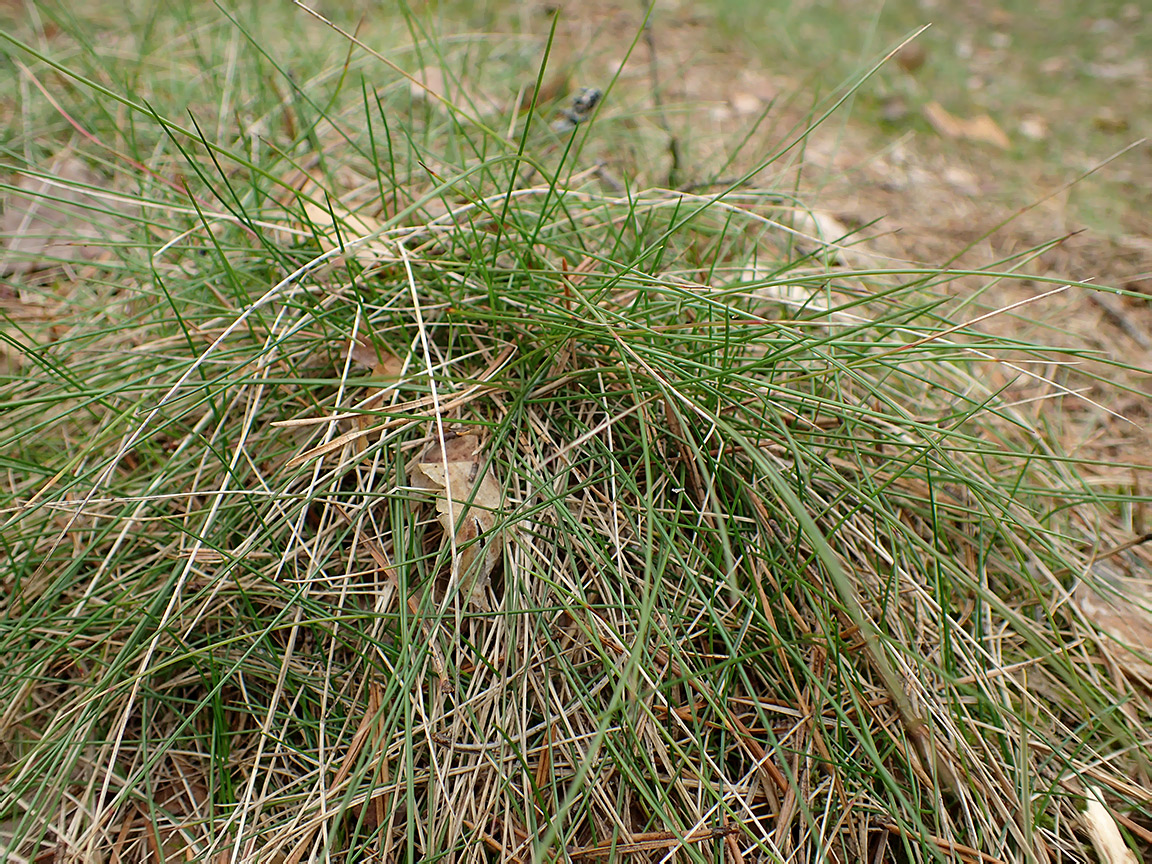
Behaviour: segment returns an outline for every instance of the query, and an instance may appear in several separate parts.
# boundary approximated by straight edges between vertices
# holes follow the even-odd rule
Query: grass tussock
[[[948,294],[952,273],[893,267],[847,237],[817,237],[804,207],[771,183],[773,156],[713,195],[660,189],[642,164],[597,165],[584,154],[630,133],[608,98],[590,121],[556,133],[548,107],[487,118],[456,75],[496,42],[435,40],[410,17],[408,74],[434,61],[469,99],[425,98],[410,79],[355,50],[300,81],[250,23],[220,18],[174,46],[172,59],[203,70],[202,90],[176,93],[204,111],[170,112],[179,75],[144,93],[145,73],[123,83],[87,23],[72,21],[58,45],[7,44],[32,79],[67,81],[54,107],[30,97],[28,115],[53,118],[5,153],[22,174],[53,175],[43,149],[68,143],[106,179],[55,201],[90,209],[108,232],[102,259],[7,277],[1,400],[0,841],[6,860],[389,861],[1076,861],[1089,847],[1080,812],[1092,786],[1132,838],[1146,838],[1148,693],[1101,649],[1068,593],[1088,566],[1122,494],[1092,483],[1093,465],[1065,457],[1033,415],[1034,400],[1071,401],[1058,372],[1076,353],[988,333],[985,314]],[[442,500],[458,525],[486,513],[480,537],[447,530],[416,466],[429,449],[470,434],[479,444],[468,479]],[[538,62],[545,42],[522,40],[518,63]]]

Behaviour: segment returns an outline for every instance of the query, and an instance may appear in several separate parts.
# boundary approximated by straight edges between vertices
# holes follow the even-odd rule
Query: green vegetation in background
[[[853,118],[886,138],[912,129],[931,142],[936,136],[918,113],[923,104],[933,99],[960,117],[988,112],[1012,139],[1012,147],[1002,158],[985,146],[943,141],[936,148],[989,167],[1002,186],[1002,203],[1038,197],[1111,156],[1130,143],[1152,134],[1152,13],[1142,4],[1120,0],[1032,3],[1021,0],[981,3],[923,2],[919,0],[884,0],[880,2],[746,2],[742,0],[715,0],[704,7],[713,9],[720,39],[713,45],[753,59],[770,72],[788,75],[816,91],[826,91],[851,78],[861,66],[925,25],[930,27],[914,42],[922,63],[911,74],[896,63],[889,64],[854,102]],[[1075,216],[1091,227],[1113,233],[1141,233],[1152,198],[1147,148],[1073,188],[1071,203]],[[894,122],[886,121],[886,109],[894,98],[902,101],[908,113]],[[1031,137],[1020,129],[1032,117],[1042,122],[1043,135]]]

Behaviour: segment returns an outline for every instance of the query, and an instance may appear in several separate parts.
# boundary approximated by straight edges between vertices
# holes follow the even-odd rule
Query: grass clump
[[[1105,669],[1067,592],[1098,539],[1069,514],[1102,513],[1088,465],[1066,459],[992,380],[991,367],[1028,382],[1071,355],[953,322],[947,273],[892,267],[841,237],[811,238],[806,213],[783,191],[755,186],[756,171],[714,195],[668,191],[581,159],[601,120],[557,135],[546,112],[486,114],[479,83],[453,74],[496,42],[433,40],[413,17],[403,75],[354,50],[305,81],[292,76],[271,22],[220,17],[169,54],[232,86],[227,102],[210,85],[181,104],[216,98],[250,121],[231,126],[221,112],[167,113],[166,91],[119,90],[93,24],[72,21],[55,47],[8,41],[32,78],[71,75],[55,110],[91,135],[71,143],[109,182],[84,186],[116,238],[100,261],[8,278],[23,307],[4,318],[2,608],[0,843],[7,858],[246,860],[1074,860],[1086,846],[1077,824],[1087,785],[1104,785],[1121,816],[1144,801],[1146,695]],[[441,527],[434,495],[413,480],[428,448],[471,434],[479,442],[468,477],[496,477],[498,501],[456,488],[449,511],[459,525],[483,510],[495,526],[475,540]],[[501,552],[475,600],[460,590],[466,550],[497,542]],[[6,153],[25,173],[52,173],[29,159],[17,140]],[[524,39],[519,60],[526,68],[546,43]],[[449,70],[430,98],[427,67]],[[59,120],[37,142],[68,139]],[[193,45],[233,46],[207,58]]]

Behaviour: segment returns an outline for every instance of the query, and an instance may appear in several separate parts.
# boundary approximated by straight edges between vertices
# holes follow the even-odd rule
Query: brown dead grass
[[[1022,855],[1076,856],[1063,823],[1035,842],[1007,803],[1028,792],[1022,779],[1002,773],[996,745],[1041,747],[1023,727],[995,740],[977,733],[986,720],[966,702],[931,718],[935,740],[917,757],[918,731],[868,670],[844,714],[823,687],[834,678],[824,643],[846,640],[859,658],[868,646],[851,621],[828,612],[835,591],[813,568],[805,590],[781,593],[766,565],[752,572],[770,628],[750,629],[748,639],[787,670],[783,637],[817,641],[802,657],[812,677],[798,685],[759,667],[719,701],[709,681],[725,660],[724,647],[693,628],[710,617],[736,632],[745,613],[716,578],[712,603],[687,593],[679,619],[634,620],[636,597],[615,599],[644,572],[642,526],[619,521],[617,506],[641,503],[599,472],[613,446],[585,453],[571,446],[580,424],[597,429],[592,444],[642,420],[665,440],[665,462],[686,473],[659,478],[661,507],[687,506],[671,485],[685,477],[705,522],[721,517],[703,504],[706,483],[691,472],[693,440],[670,405],[636,411],[626,381],[612,379],[567,428],[547,409],[530,414],[531,436],[503,442],[497,455],[513,502],[542,508],[515,528],[499,590],[509,609],[529,610],[487,620],[409,604],[413,626],[432,648],[417,679],[385,692],[373,652],[385,641],[380,620],[346,647],[343,623],[324,620],[321,611],[392,613],[401,606],[393,564],[401,543],[375,499],[377,477],[347,449],[335,468],[350,479],[331,488],[358,496],[350,541],[334,541],[350,520],[338,507],[322,507],[283,539],[291,577],[302,589],[295,607],[252,574],[281,574],[260,549],[243,548],[253,569],[243,582],[210,590],[214,551],[159,550],[186,557],[197,605],[182,614],[241,618],[253,595],[290,622],[273,640],[281,650],[249,661],[247,684],[275,693],[269,704],[247,713],[248,693],[230,687],[221,724],[235,732],[234,766],[244,766],[243,812],[271,827],[236,853],[249,859],[292,863],[320,853],[333,816],[380,832],[379,860],[400,860],[407,842],[426,849],[478,840],[461,858],[521,861],[574,784],[596,785],[567,853],[574,860],[658,861],[688,845],[727,861],[741,861],[740,829],[814,860],[820,848],[843,860],[899,858],[901,842],[933,845],[955,861],[1001,861],[954,838],[971,814],[946,812],[927,836],[913,836],[882,818],[888,803],[827,768],[830,744],[868,762],[859,742],[834,739],[846,716],[885,736],[885,746],[907,749],[906,787],[928,797],[950,784],[948,762],[961,772],[969,799],[991,802],[979,818],[1011,835],[988,839]],[[1060,195],[985,238],[1012,210],[986,194],[997,178],[978,150],[945,152],[913,140],[876,155],[874,139],[848,130],[817,130],[792,168],[776,169],[843,226],[876,223],[866,251],[879,260],[984,265],[1070,232],[1072,221]],[[805,105],[787,102],[790,80],[699,52],[700,21],[683,12],[656,18],[659,69],[672,131],[684,114],[708,119],[694,129],[686,155],[702,161],[774,99],[761,150],[772,148],[804,115]],[[212,835],[206,754],[170,752],[150,773],[149,808],[128,806],[88,836],[114,860],[165,860],[207,847],[229,861],[231,838]],[[1016,659],[1028,648],[1018,633],[1000,632],[987,645],[960,641],[972,685],[990,701],[1009,691],[1042,726],[1072,738],[1081,719],[1057,707],[1071,698],[1046,668],[1006,666],[987,678],[984,651]],[[600,3],[568,8],[559,35],[578,83],[617,62],[640,20],[632,6]],[[1034,275],[1124,280],[1151,269],[1142,243],[1077,234],[1031,261]],[[1114,461],[1147,461],[1147,433],[1084,400],[1039,401],[1064,411],[1055,425],[1070,450]],[[1084,291],[1076,289],[1039,308],[1035,321],[988,322],[1034,336],[1056,321],[1068,345],[1086,338],[1135,366],[1130,338]],[[877,515],[842,498],[832,473],[812,494],[845,538],[835,552],[846,564],[886,560]],[[932,599],[917,571],[895,595],[909,642],[931,657],[940,649]],[[656,183],[672,158],[655,113],[639,121],[652,153],[601,153],[610,172]],[[295,726],[291,687],[320,693],[343,711],[320,717],[323,759],[281,733]],[[770,505],[756,498],[743,523],[759,543],[807,554],[802,536],[783,537]],[[983,292],[970,317],[1027,296],[1027,284],[989,285],[985,276],[957,280],[954,291]],[[1147,797],[1146,779],[1083,760],[1076,768],[1133,801]],[[380,735],[379,720],[395,704],[429,709],[415,740]],[[618,571],[599,570],[565,535],[582,529],[611,538]],[[1139,398],[1087,380],[1088,396],[1133,421],[1147,412]],[[666,790],[676,812],[658,812],[620,765],[643,764]],[[635,59],[621,78],[617,99],[642,106],[652,92],[648,68]],[[1060,635],[1053,652],[1094,636],[1066,603],[1051,612]],[[912,665],[899,670],[918,706],[931,710],[943,685]],[[682,561],[667,571],[688,583],[706,570],[690,531],[676,540]],[[1075,654],[1077,669],[1124,692],[1123,670]],[[955,525],[945,530],[965,572],[978,573],[974,540]],[[426,504],[419,525],[428,556],[451,539]],[[465,400],[451,419],[487,420],[508,408],[496,391],[482,410]],[[744,827],[721,823],[702,790],[720,788]],[[534,483],[565,459],[573,489],[561,495]],[[52,717],[56,694],[44,690],[24,710],[29,718]],[[316,564],[346,555],[351,578],[329,579]],[[505,804],[536,795],[535,829]],[[107,752],[82,757],[77,776],[93,782]],[[72,668],[45,668],[53,677],[82,679],[91,671],[82,655]],[[1093,482],[1130,486],[1131,472],[1100,468]],[[433,428],[405,443],[405,459],[438,441]],[[396,779],[413,749],[422,768],[408,788]],[[898,518],[920,537],[934,540],[932,528],[900,510]],[[1015,384],[1019,399],[1045,395],[1046,381]],[[641,743],[643,759],[609,759],[602,754]],[[159,685],[169,693],[196,682],[190,670]],[[181,718],[166,714],[150,734],[172,734]],[[720,765],[697,744],[720,736]],[[1130,368],[1116,372],[1135,390],[1147,384]],[[218,647],[220,658],[237,659],[246,642]],[[645,465],[632,453],[623,474],[639,476]],[[121,692],[108,705],[129,717],[129,700]],[[926,499],[928,489],[907,481],[902,494]],[[1056,808],[1061,820],[1077,818],[1070,798]],[[864,590],[879,597],[885,587],[864,574]],[[1052,370],[1059,383],[1078,388],[1082,379]],[[459,374],[460,387],[483,373],[480,365]],[[115,621],[105,637],[122,639],[124,622]],[[1121,529],[1086,525],[1086,536]],[[1145,323],[1148,310],[1133,304],[1133,318]],[[413,314],[401,289],[395,308]],[[570,512],[580,512],[583,525],[564,524]],[[1011,383],[1002,369],[988,385]],[[501,347],[478,339],[493,358]]]

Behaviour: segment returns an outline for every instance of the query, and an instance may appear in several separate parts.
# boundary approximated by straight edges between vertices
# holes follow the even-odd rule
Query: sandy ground
[[[758,177],[759,184],[799,188],[801,199],[847,229],[864,228],[868,248],[902,264],[998,269],[995,263],[1018,255],[1030,259],[1010,266],[1031,276],[1083,281],[1152,296],[1152,216],[1140,209],[1138,193],[1122,209],[1121,232],[1107,235],[1086,229],[1077,212],[1077,195],[1093,194],[1094,177],[1068,188],[1079,172],[1065,170],[1068,163],[1088,168],[1108,157],[1070,152],[1059,166],[1013,158],[1012,145],[951,138],[905,124],[861,124],[842,108],[809,136],[807,142]],[[812,106],[804,91],[804,70],[773,69],[769,60],[718,50],[712,21],[693,2],[660,3],[650,21],[652,39],[632,43],[642,21],[642,3],[600,2],[542,2],[524,7],[520,24],[545,34],[554,14],[559,14],[554,67],[567,70],[574,85],[607,81],[628,56],[611,98],[648,118],[652,152],[639,161],[634,154],[599,154],[625,172],[646,165],[655,184],[666,182],[675,137],[681,163],[679,182],[704,174],[694,166],[722,156],[724,143],[745,132],[767,111],[733,172],[792,138]],[[1051,424],[1070,453],[1109,461],[1152,465],[1152,429],[1148,396],[1152,381],[1152,305],[1142,297],[1104,295],[1076,286],[1055,297],[1026,307],[1025,315],[988,322],[988,327],[1060,347],[1088,348],[1101,358],[1057,377],[1098,404],[1076,399],[1038,401],[1036,411],[1061,412]],[[987,277],[958,278],[949,290],[982,293],[984,305],[1007,305],[1054,288],[1047,282],[1016,279],[991,285]],[[1144,142],[1101,170],[1136,191],[1152,176],[1152,148]],[[1135,491],[1140,485],[1133,469],[1101,470],[1110,480]],[[1024,105],[1014,136],[1038,133]],[[1036,384],[1020,384],[1021,398],[1047,395]],[[1117,151],[1134,140],[1134,131],[1116,136]],[[1024,253],[1046,244],[1055,244],[1035,256]],[[651,46],[655,46],[655,90]]]

